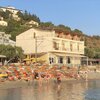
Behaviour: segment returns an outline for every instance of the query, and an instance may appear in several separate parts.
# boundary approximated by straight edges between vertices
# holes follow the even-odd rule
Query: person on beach
[[[85,75],[85,80],[88,81],[88,72],[86,70]]]
[[[56,83],[57,87],[57,93],[59,93],[61,86],[61,73],[58,72],[56,77],[57,81],[57,85]]]
[[[41,72],[38,72],[38,77],[39,85],[41,86],[42,85],[42,81]]]
[[[74,75],[74,78],[78,80],[80,79],[80,74],[78,73]]]
[[[57,83],[60,84],[61,82],[61,78],[59,77],[57,77]]]
[[[49,81],[51,77],[51,76],[47,71],[45,77],[46,82],[50,82]]]
[[[34,71],[34,79],[38,79],[39,77],[39,75],[37,71]]]
[[[57,80],[57,84],[60,84],[61,82],[61,73],[57,73],[57,77],[56,75]]]

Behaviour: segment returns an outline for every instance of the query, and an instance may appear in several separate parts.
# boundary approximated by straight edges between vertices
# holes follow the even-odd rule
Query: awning
[[[77,54],[78,55],[73,54],[69,54],[61,53],[51,53],[57,56],[70,57],[87,57],[83,55],[79,55]]]

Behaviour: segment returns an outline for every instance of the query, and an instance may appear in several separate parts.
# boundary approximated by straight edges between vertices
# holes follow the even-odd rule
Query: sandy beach
[[[22,88],[33,85],[33,84],[38,83],[39,83],[39,80],[36,80],[32,81],[32,80],[28,82],[24,80],[8,81],[8,80],[4,82],[0,82],[0,89],[4,89],[17,88]],[[88,81],[96,80],[100,80],[100,73],[98,72],[89,72],[88,75]],[[67,78],[69,79],[62,78],[62,82],[66,81],[66,82],[70,83],[71,82],[77,83],[78,82],[86,82],[86,80],[84,79],[79,79],[79,80],[72,78]],[[56,79],[50,79],[49,82],[56,82]],[[42,83],[46,83],[45,79],[44,81],[43,79]]]

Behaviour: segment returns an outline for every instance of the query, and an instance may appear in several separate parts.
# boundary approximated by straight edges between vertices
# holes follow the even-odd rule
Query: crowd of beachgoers
[[[86,80],[87,78],[87,74],[88,70],[85,68],[80,69],[77,67],[68,67],[64,66],[58,67],[57,65],[53,66],[52,67],[46,64],[40,66],[36,65],[25,65],[19,64],[21,65],[16,65],[12,64],[14,65],[10,65],[2,66],[0,68],[0,82],[10,81],[14,81],[21,80],[29,81],[33,80],[32,81],[36,80],[41,81],[49,81],[51,79],[56,79],[58,83],[60,83],[62,79],[68,80],[69,79],[75,79],[77,80],[82,79]]]

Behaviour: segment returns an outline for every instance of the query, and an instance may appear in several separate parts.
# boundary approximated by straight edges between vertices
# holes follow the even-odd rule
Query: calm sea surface
[[[28,85],[24,87],[15,88],[5,89],[1,89],[0,92],[0,100],[100,100],[100,81],[94,80],[96,81],[92,80],[94,81],[84,82],[86,81],[78,82],[74,82],[76,81],[70,82],[62,82],[61,84],[57,85],[57,83],[53,81],[54,82],[40,84],[36,82],[35,82],[30,85]]]

